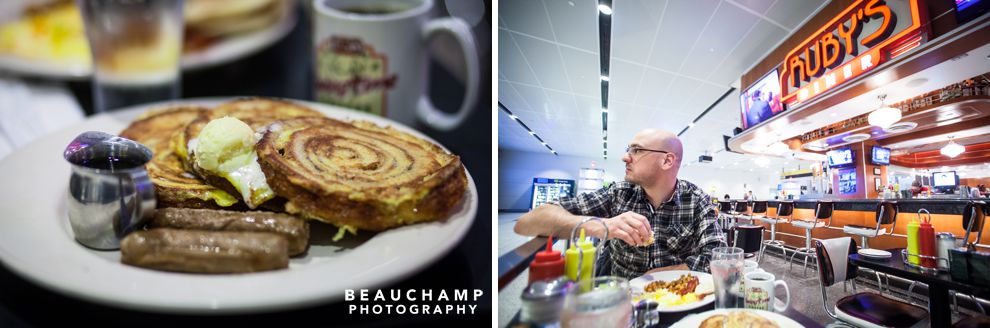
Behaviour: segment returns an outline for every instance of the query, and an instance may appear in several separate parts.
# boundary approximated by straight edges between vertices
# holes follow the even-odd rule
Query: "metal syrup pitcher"
[[[110,250],[119,249],[120,239],[142,225],[152,217],[156,204],[154,189],[144,165],[152,159],[151,150],[137,142],[102,132],[90,131],[79,135],[66,147],[63,156],[71,164],[71,173],[68,191],[68,215],[75,239],[85,246],[100,250]]]

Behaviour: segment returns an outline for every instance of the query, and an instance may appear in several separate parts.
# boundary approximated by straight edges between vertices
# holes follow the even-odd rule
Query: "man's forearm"
[[[514,227],[514,231],[518,234],[528,236],[545,235],[568,238],[573,227],[586,217],[574,215],[570,213],[558,205],[552,204],[544,204],[530,212],[521,216]]]
[[[690,270],[689,266],[686,264],[683,263],[679,264],[670,266],[655,268],[650,270],[646,272],[647,274],[652,273],[665,271],[680,270]]]

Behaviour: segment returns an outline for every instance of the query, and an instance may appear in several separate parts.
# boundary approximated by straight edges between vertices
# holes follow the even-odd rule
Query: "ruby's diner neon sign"
[[[821,94],[830,89],[875,68],[885,61],[920,45],[924,36],[922,16],[919,10],[919,0],[858,0],[848,7],[796,47],[786,55],[780,77],[782,98],[782,102],[792,105],[803,102]]]

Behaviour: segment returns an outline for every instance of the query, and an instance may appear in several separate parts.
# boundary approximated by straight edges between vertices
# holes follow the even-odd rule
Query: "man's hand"
[[[609,231],[607,236],[611,239],[618,239],[622,240],[628,244],[636,246],[645,245],[651,240],[653,236],[652,229],[646,217],[631,211],[626,212],[611,218],[607,218],[603,219],[608,226]],[[590,224],[586,227],[594,227],[589,229],[592,236],[599,238],[604,238],[603,227],[597,224]]]
[[[654,273],[658,272],[676,270],[690,270],[690,268],[685,264],[679,264],[677,265],[669,266],[657,268],[647,271],[646,274]]]

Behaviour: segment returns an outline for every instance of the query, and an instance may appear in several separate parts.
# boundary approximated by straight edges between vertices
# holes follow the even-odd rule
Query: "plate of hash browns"
[[[651,273],[631,280],[629,284],[633,304],[643,300],[650,300],[659,303],[658,312],[680,312],[695,309],[709,304],[714,301],[714,286],[712,276],[708,273],[692,271],[676,270]]]

